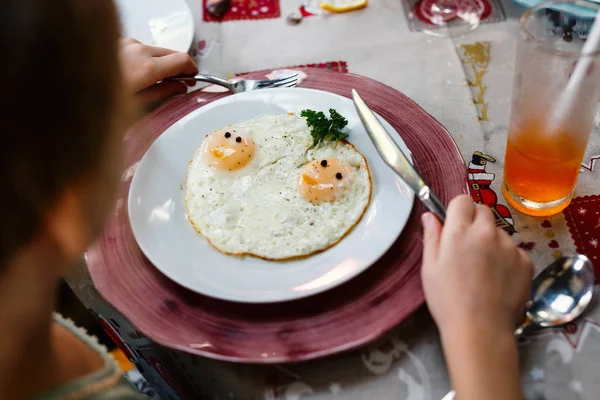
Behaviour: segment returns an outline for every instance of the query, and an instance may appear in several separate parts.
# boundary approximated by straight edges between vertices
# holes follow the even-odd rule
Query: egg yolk
[[[354,172],[352,167],[344,161],[337,158],[327,158],[313,161],[304,167],[300,174],[298,182],[298,190],[301,197],[305,200],[312,203],[330,202],[334,201],[342,194],[345,187],[352,178]]]
[[[218,169],[232,171],[243,167],[251,161],[254,155],[255,149],[255,144],[248,132],[235,130],[219,130],[209,136],[203,149],[205,158],[209,164]]]

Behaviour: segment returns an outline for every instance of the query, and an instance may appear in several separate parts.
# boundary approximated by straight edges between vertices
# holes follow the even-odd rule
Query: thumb
[[[432,265],[437,259],[439,251],[442,226],[439,220],[431,213],[428,212],[422,215],[422,223],[424,230],[424,239],[423,262],[423,266]]]

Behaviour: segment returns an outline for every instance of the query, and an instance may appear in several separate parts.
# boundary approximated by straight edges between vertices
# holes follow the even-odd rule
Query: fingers
[[[134,45],[138,45],[138,51],[154,57],[161,57],[170,54],[176,53],[176,51],[170,49],[159,47],[146,45],[133,38],[129,37],[120,39],[121,46]]]
[[[517,248],[521,262],[521,264],[525,266],[524,267],[528,269],[527,273],[528,273],[529,280],[533,279],[534,270],[533,263],[530,256],[522,249],[521,248]]]
[[[495,227],[496,225],[495,219],[492,210],[488,206],[481,204],[477,204],[475,208],[475,219],[474,217],[475,224],[485,226],[491,226]]]
[[[475,204],[470,196],[466,195],[460,195],[452,200],[449,205],[445,225],[444,231],[453,232],[459,231],[464,232],[472,223],[474,219],[476,209]]]
[[[187,86],[183,83],[179,82],[168,81],[162,82],[149,87],[137,93],[138,97],[143,104],[147,106],[154,105],[163,101],[170,97],[187,93]]]
[[[139,44],[140,42],[134,38],[128,37],[129,38],[124,38],[120,39],[120,43],[122,46],[132,44]]]
[[[178,53],[175,51],[170,49],[159,47],[151,46],[147,46],[147,50],[151,56],[156,57],[161,57],[176,53]]]
[[[422,215],[422,223],[424,230],[424,240],[423,261],[423,265],[433,265],[437,259],[439,251],[442,228],[441,222],[433,214],[428,212]]]
[[[130,92],[134,93],[152,86],[166,78],[182,74],[194,74],[198,72],[198,68],[190,56],[186,53],[175,52],[169,49],[144,45],[134,39],[121,39],[121,46],[120,55],[123,74],[123,80]]]
[[[198,72],[198,68],[189,55],[185,53],[173,53],[158,58],[154,58],[156,68],[155,75],[156,81],[159,81],[165,78],[183,74],[194,74]]]

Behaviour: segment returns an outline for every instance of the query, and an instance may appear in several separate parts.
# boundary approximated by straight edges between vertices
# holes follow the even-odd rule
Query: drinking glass
[[[508,134],[504,172],[503,194],[510,205],[522,213],[533,216],[549,216],[560,212],[570,203],[600,98],[600,52],[596,50],[589,54],[583,54],[582,49],[599,6],[590,2],[578,0],[559,0],[539,4],[525,12],[521,19],[520,36],[517,47],[516,74],[514,82],[511,118]],[[577,63],[582,62],[582,69],[588,58],[590,64],[575,91],[566,88]]]

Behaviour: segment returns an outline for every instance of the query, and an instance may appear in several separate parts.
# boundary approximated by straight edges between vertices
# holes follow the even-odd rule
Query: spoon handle
[[[529,314],[527,313],[524,320],[523,321],[515,331],[514,334],[515,338],[518,339],[523,336],[523,335],[529,328],[532,324],[532,320]]]

